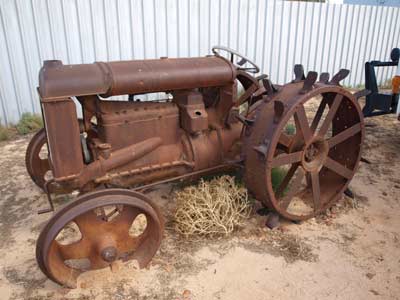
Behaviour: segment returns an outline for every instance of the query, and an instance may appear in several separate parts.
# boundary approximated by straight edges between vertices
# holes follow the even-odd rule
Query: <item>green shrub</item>
[[[363,84],[358,84],[354,87],[357,89],[365,89],[365,85]]]
[[[3,141],[9,140],[11,138],[15,135],[15,129],[12,127],[7,127],[2,125],[1,122],[1,118],[0,120],[0,142]]]
[[[20,120],[16,126],[17,132],[20,134],[24,135],[32,132],[36,132],[37,131],[43,127],[43,122],[41,116],[36,114],[28,113],[23,113]]]
[[[287,172],[285,169],[281,168],[277,167],[279,168],[273,168],[271,172],[271,179],[273,190],[276,191],[282,182],[287,173]]]
[[[5,127],[0,124],[0,141],[4,141],[9,139],[10,138],[10,134],[8,128]]]
[[[288,135],[294,135],[296,132],[296,128],[294,124],[287,124],[285,128],[285,133]]]

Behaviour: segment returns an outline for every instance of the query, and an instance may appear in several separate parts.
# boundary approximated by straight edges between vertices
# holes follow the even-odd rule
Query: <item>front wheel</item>
[[[33,136],[27,148],[25,158],[25,162],[27,171],[33,181],[36,185],[42,189],[44,189],[44,185],[46,181],[46,177],[51,170],[48,156],[46,130],[42,128]]]
[[[86,271],[109,267],[115,260],[137,260],[140,268],[145,267],[156,253],[161,243],[164,227],[163,218],[157,206],[141,193],[123,189],[106,189],[85,194],[79,197],[74,201],[69,203],[61,209],[50,219],[41,232],[38,239],[36,249],[36,256],[38,264],[43,273],[52,280],[62,285],[72,288],[76,287],[76,282],[79,275]]]

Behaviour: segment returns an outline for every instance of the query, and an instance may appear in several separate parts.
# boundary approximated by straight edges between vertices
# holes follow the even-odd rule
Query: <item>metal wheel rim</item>
[[[45,182],[45,176],[47,172],[51,170],[48,158],[46,159],[41,159],[39,155],[42,149],[47,143],[46,133],[44,128],[40,129],[32,138],[29,144],[26,152],[25,161],[27,171],[34,183],[39,187],[43,189]]]
[[[72,288],[76,288],[76,279],[82,272],[69,267],[70,271],[70,276],[61,276],[54,270],[54,259],[47,256],[54,246],[55,240],[58,234],[66,225],[75,220],[78,216],[83,215],[96,208],[111,205],[130,205],[142,211],[135,216],[135,218],[140,214],[145,214],[147,221],[147,225],[145,230],[140,236],[137,248],[129,255],[116,258],[124,260],[137,259],[140,268],[145,267],[150,261],[160,246],[164,225],[163,218],[158,208],[146,197],[140,193],[123,189],[108,189],[85,194],[62,208],[49,220],[40,234],[36,246],[36,258],[39,266],[44,274],[57,283]],[[65,257],[59,259],[61,259],[65,266]],[[111,264],[106,262],[104,268]],[[99,232],[98,236],[102,235]],[[58,261],[57,266],[60,266]]]
[[[337,86],[321,85],[310,92],[303,95],[294,93],[295,96],[285,103],[289,107],[278,122],[272,118],[265,120],[264,124],[267,129],[263,137],[269,141],[268,150],[265,154],[265,172],[261,175],[262,179],[254,179],[247,176],[249,183],[250,190],[253,190],[257,197],[268,207],[274,210],[286,218],[293,220],[303,220],[313,217],[327,208],[337,201],[349,184],[358,166],[361,156],[361,147],[364,137],[364,128],[361,110],[352,94]],[[360,142],[357,155],[351,175],[329,201],[326,201],[310,214],[304,215],[295,215],[282,208],[275,196],[275,192],[272,187],[271,180],[271,170],[274,164],[273,162],[275,153],[281,133],[288,120],[290,119],[296,110],[298,103],[302,105],[314,96],[326,93],[337,93],[343,95],[347,100],[351,102],[353,107],[357,113],[359,119],[360,129]],[[270,105],[270,110],[273,110],[273,101],[279,100],[279,94],[276,97],[272,98],[270,103],[265,105]],[[265,191],[261,191],[260,185],[264,185]],[[248,148],[247,157],[252,149]],[[299,83],[298,86],[301,87],[303,83]]]

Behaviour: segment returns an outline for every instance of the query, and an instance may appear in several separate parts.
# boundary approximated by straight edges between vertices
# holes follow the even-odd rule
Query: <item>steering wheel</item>
[[[253,74],[260,72],[260,69],[256,64],[246,57],[242,55],[236,51],[230,48],[222,46],[215,46],[213,47],[212,48],[212,52],[217,56],[223,57],[223,55],[221,55],[220,51],[223,51],[230,55],[230,60],[233,65],[239,70],[242,70],[251,73],[255,73]],[[241,60],[239,60],[235,62],[234,61],[235,56],[240,59]],[[247,67],[243,66],[247,63],[252,66],[251,67]]]

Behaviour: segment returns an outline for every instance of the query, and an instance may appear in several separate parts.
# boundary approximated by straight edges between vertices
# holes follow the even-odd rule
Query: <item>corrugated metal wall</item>
[[[363,65],[368,59],[387,60],[392,47],[399,46],[400,28],[399,8],[370,6],[341,5],[306,2],[261,0],[71,0],[0,0],[0,94],[1,106],[0,117],[3,123],[16,123],[23,112],[39,112],[40,108],[36,93],[37,77],[42,61],[48,59],[60,59],[67,64],[86,63],[100,61],[165,57],[202,56],[210,53],[210,48],[217,44],[229,46],[246,55],[259,64],[264,72],[270,75],[274,82],[283,83],[292,79],[292,68],[295,63],[302,63],[306,70],[327,71],[334,73],[341,67],[349,68],[352,72],[345,84],[354,86],[364,82]],[[383,82],[392,76],[393,68],[378,73],[379,81]]]

